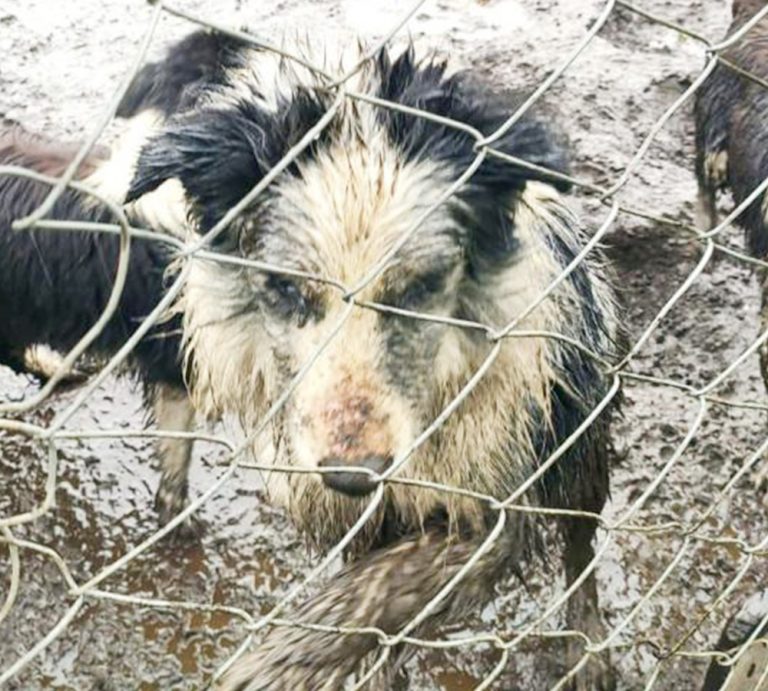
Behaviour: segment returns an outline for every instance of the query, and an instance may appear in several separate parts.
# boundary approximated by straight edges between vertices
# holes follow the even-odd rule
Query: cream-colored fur
[[[399,240],[419,214],[441,195],[450,183],[447,173],[430,160],[406,165],[386,145],[383,137],[373,136],[366,146],[331,149],[301,167],[301,176],[277,185],[268,232],[288,234],[295,242],[294,251],[284,251],[288,267],[315,272],[352,285]],[[386,346],[376,313],[361,308],[354,312],[295,392],[278,424],[289,442],[280,444],[273,462],[313,469],[329,452],[334,426],[323,422],[322,410],[337,401],[363,396],[371,405],[370,418],[383,427],[375,437],[388,440],[395,459],[458,392],[489,353],[490,344],[481,345],[456,330],[444,328],[429,387],[429,407],[419,410],[387,380],[383,364]],[[248,270],[225,268],[195,258],[183,305],[187,348],[194,361],[193,391],[198,405],[213,415],[234,411],[249,432],[286,385],[276,359],[287,360],[293,374],[308,360],[345,308],[338,292],[319,283],[306,287],[325,307],[324,318],[283,334],[270,332],[269,318],[251,311],[238,315],[240,304],[233,297],[241,294]],[[533,431],[527,401],[546,413],[554,377],[552,344],[544,338],[508,338],[491,370],[460,409],[398,472],[398,477],[423,479],[492,494],[508,486],[510,477],[524,478],[531,472]],[[530,306],[563,269],[545,243],[551,233],[572,234],[576,224],[553,187],[531,182],[513,210],[518,247],[513,261],[484,287],[485,318],[491,326],[502,327]],[[374,300],[430,261],[432,236],[454,221],[444,205],[431,215],[380,276],[359,297]],[[267,487],[274,500],[301,514],[328,510],[348,515],[350,500],[322,487],[319,476],[268,474]],[[408,520],[418,523],[440,502],[447,502],[452,519],[480,520],[477,502],[395,484],[387,488],[393,502]],[[570,322],[562,312],[578,308],[578,298],[567,280],[517,326],[526,330],[558,331]],[[312,497],[315,507],[297,505],[303,496]]]
[[[559,332],[579,340],[583,298],[568,279],[533,309],[529,309],[565,268],[552,243],[558,236],[565,247],[581,248],[577,222],[552,186],[529,181],[522,192],[508,198],[516,245],[509,261],[478,281],[462,276],[469,250],[458,243],[460,216],[472,210],[456,195],[431,212],[413,233],[414,222],[441,199],[458,174],[451,162],[430,159],[428,152],[408,159],[395,149],[375,106],[348,98],[332,124],[332,142],[296,162],[294,174],[277,177],[259,204],[258,214],[237,223],[248,228],[241,249],[248,256],[249,242],[260,248],[258,257],[283,267],[329,278],[351,288],[411,232],[384,270],[355,296],[356,301],[386,301],[433,267],[436,256],[449,263],[442,294],[429,309],[433,314],[450,316],[463,300],[483,323],[498,330],[517,318],[517,329]],[[273,421],[252,443],[260,462],[310,469],[339,454],[339,419],[351,420],[364,409],[366,420],[356,424],[356,446],[346,443],[347,462],[372,454],[399,459],[420,432],[453,400],[491,351],[491,343],[460,330],[434,325],[439,344],[416,393],[393,381],[384,317],[360,306],[354,310]],[[302,321],[276,318],[254,299],[269,277],[261,270],[190,256],[188,280],[177,308],[184,313],[184,344],[194,404],[208,416],[236,415],[247,435],[260,428],[266,412],[335,326],[346,307],[339,290],[320,282],[298,280],[297,287],[323,316]],[[537,455],[533,438],[549,412],[551,391],[564,358],[561,345],[547,338],[514,338],[507,338],[489,372],[455,413],[397,472],[398,478],[418,478],[488,494],[504,495],[530,474]],[[230,84],[202,96],[204,106],[227,107],[245,98],[272,112],[298,88],[315,88],[326,83],[312,71],[267,51],[251,50],[248,65],[231,74]],[[265,478],[272,500],[288,507],[300,524],[313,524],[317,515],[334,515],[326,538],[333,540],[350,525],[363,505],[324,487],[320,475],[271,473]],[[172,179],[133,204],[133,211],[152,225],[194,243],[198,238],[180,181]],[[387,488],[388,497],[406,521],[418,525],[439,503],[446,504],[451,521],[479,522],[483,519],[477,501],[392,483]],[[300,41],[291,48],[336,77],[357,63],[363,53],[358,45],[338,52],[316,54]],[[614,309],[603,286],[602,269],[593,262],[590,271],[597,311],[612,322]],[[377,76],[369,63],[345,85],[349,90],[375,92]],[[136,153],[136,136],[119,157],[129,159]],[[610,352],[610,335],[597,335],[602,349]],[[145,129],[155,126],[148,115]]]
[[[126,196],[135,173],[141,149],[153,134],[158,131],[164,119],[161,113],[153,109],[147,109],[129,120],[126,127],[111,150],[111,156],[92,173],[81,181],[86,185],[96,190],[113,203],[122,204]]]

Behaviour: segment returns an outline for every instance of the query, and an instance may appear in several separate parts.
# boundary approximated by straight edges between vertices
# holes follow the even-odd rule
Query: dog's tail
[[[329,586],[302,606],[291,619],[318,628],[301,628],[297,626],[275,626],[268,633],[257,650],[236,663],[220,684],[219,691],[275,691],[279,689],[341,689],[349,676],[359,670],[360,662],[377,648],[380,632],[389,635],[395,634],[417,618],[424,608],[459,571],[482,545],[482,539],[460,540],[436,531],[411,537],[372,553],[349,566],[333,578]],[[514,544],[505,534],[480,557],[452,591],[429,614],[409,635],[418,636],[446,621],[466,614],[488,601],[502,572],[515,564]],[[402,644],[392,651],[389,664],[383,666],[377,679],[387,689],[407,655]],[[366,629],[366,633],[343,633],[346,628]]]

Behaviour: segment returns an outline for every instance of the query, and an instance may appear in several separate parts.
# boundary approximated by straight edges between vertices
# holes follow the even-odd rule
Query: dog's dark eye
[[[401,295],[397,301],[398,305],[405,309],[409,309],[417,307],[442,290],[445,283],[445,274],[442,272],[434,272],[424,275],[413,281]]]
[[[307,299],[302,293],[298,285],[292,279],[282,276],[271,274],[267,281],[267,285],[270,295],[270,304],[279,315],[285,319],[289,319],[293,317],[298,317],[300,327],[305,325],[309,315],[309,303]]]

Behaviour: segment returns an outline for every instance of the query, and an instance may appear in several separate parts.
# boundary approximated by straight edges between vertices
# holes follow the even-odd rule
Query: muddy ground
[[[0,112],[51,133],[75,138],[94,126],[107,98],[131,60],[151,11],[144,3],[119,0],[32,1],[0,5]],[[656,118],[689,84],[704,62],[701,44],[618,8],[589,48],[547,95],[545,106],[571,136],[576,174],[596,183],[609,184],[621,172]],[[93,600],[58,639],[9,685],[14,689],[199,689],[243,637],[239,622],[226,616],[162,611]],[[231,483],[200,512],[207,528],[200,545],[156,547],[105,582],[112,591],[196,602],[227,604],[264,612],[315,563],[283,516],[263,502],[256,478],[245,474]],[[66,558],[77,580],[84,580],[150,534],[156,525],[151,500],[158,477],[149,441],[73,442],[64,449],[55,512],[15,534],[52,546]],[[409,25],[410,34],[473,62],[506,87],[532,88],[559,63],[601,9],[593,0],[468,1],[428,2]],[[650,339],[634,362],[633,370],[700,386],[727,367],[758,334],[758,286],[749,270],[734,260],[718,256]],[[677,642],[744,562],[737,549],[698,542],[688,549],[672,574],[620,635],[613,657],[621,689],[643,689],[660,651]],[[712,406],[691,446],[634,520],[652,524],[696,518],[768,432],[763,412]],[[619,277],[627,327],[635,338],[699,260],[703,249],[680,230],[620,215],[606,240]],[[625,417],[613,429],[617,449],[609,518],[620,515],[660,471],[696,415],[697,402],[674,388],[634,384],[627,386]],[[404,1],[379,3],[284,0],[274,3],[179,0],[184,9],[234,25],[246,24],[269,37],[287,25],[341,26],[376,37],[408,6]],[[691,221],[694,197],[691,105],[670,121],[621,195],[623,203]],[[618,533],[598,567],[604,617],[609,625],[620,623],[667,566],[682,542],[679,537]],[[21,592],[12,615],[0,626],[0,669],[9,665],[47,633],[72,601],[52,562],[25,551]],[[25,510],[42,497],[44,457],[28,439],[0,433],[0,516]],[[511,582],[466,630],[514,630],[563,590],[555,559],[550,567],[527,574],[528,591]],[[498,658],[481,647],[456,653],[419,655],[411,666],[412,689],[472,689]],[[70,424],[77,427],[138,427],[145,423],[140,391],[127,379],[110,380]],[[531,639],[513,656],[496,689],[548,689],[563,671],[561,643]],[[765,537],[768,522],[760,496],[746,480],[715,511],[706,528],[712,535],[737,536],[752,544]],[[723,33],[729,14],[726,1],[637,0],[639,6],[716,39]],[[684,644],[685,651],[711,648],[725,619],[764,577],[765,565],[759,558],[722,609]],[[689,656],[665,662],[654,688],[697,689],[706,664]],[[766,401],[754,356],[729,378],[718,394],[732,399]],[[193,492],[201,492],[221,471],[217,449],[199,446],[192,481]],[[0,368],[0,401],[32,394],[36,384]],[[577,190],[573,196],[590,230],[599,228],[607,209]],[[72,399],[72,392],[55,396],[28,418],[36,423],[48,421]],[[183,21],[163,19],[152,52],[188,28]],[[0,549],[0,596],[10,580],[8,552]],[[730,228],[725,241],[740,247],[740,232]]]

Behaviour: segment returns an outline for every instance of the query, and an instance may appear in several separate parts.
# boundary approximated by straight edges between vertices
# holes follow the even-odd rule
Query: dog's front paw
[[[41,383],[45,383],[61,370],[62,371],[65,357],[45,344],[33,344],[25,349],[23,356],[23,364],[25,371],[40,379]],[[79,386],[86,382],[90,375],[85,371],[73,367],[65,371],[57,383],[57,387],[61,390],[65,390]]]

